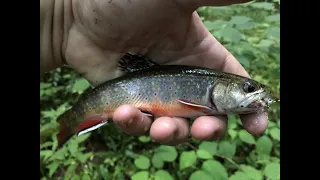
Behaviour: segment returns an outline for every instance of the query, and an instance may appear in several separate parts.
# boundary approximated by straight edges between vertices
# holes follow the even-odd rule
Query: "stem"
[[[215,154],[214,156],[222,158],[228,161],[233,164],[233,165],[237,167],[237,169],[241,169],[240,165],[238,164],[230,158],[226,157],[222,155]]]
[[[226,157],[222,155],[215,154],[214,156],[222,158],[228,161],[233,164],[233,165],[237,167],[237,169],[241,169],[240,165],[235,162],[235,161],[230,158]],[[197,148],[188,142],[185,143],[185,144],[194,150],[197,150]]]

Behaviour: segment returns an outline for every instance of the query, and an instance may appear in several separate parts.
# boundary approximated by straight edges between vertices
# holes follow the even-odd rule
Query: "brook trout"
[[[127,104],[131,105],[139,109],[143,113],[148,116],[156,117],[165,116],[191,118],[206,115],[244,114],[259,111],[265,111],[273,100],[265,85],[248,78],[207,68],[179,65],[160,65],[152,61],[143,55],[128,53],[119,60],[119,66],[122,71],[127,73],[122,76],[108,81],[82,94],[72,108],[68,110],[57,119],[60,125],[60,132],[58,135],[58,146],[60,147],[68,141],[74,134],[79,135],[92,131],[102,126],[112,119],[113,113],[120,105]]]

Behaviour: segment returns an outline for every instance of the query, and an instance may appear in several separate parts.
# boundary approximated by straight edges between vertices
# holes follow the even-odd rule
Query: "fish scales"
[[[162,116],[183,117],[187,118],[208,115],[244,114],[258,111],[265,110],[268,106],[273,101],[267,88],[262,84],[248,78],[233,74],[221,72],[216,70],[191,66],[179,65],[158,65],[142,56],[127,54],[120,63],[120,69],[127,74],[108,81],[98,86],[83,93],[73,107],[57,118],[60,125],[60,132],[58,135],[58,141],[59,147],[62,145],[74,134],[80,135],[98,128],[105,124],[107,120],[112,119],[114,111],[120,106],[126,104],[132,105],[142,111],[145,115],[156,117]]]
[[[174,116],[188,116],[170,110],[174,105],[178,106],[176,99],[183,99],[198,104],[211,105],[207,103],[209,94],[207,87],[212,84],[215,78],[207,73],[204,73],[200,71],[198,73],[191,72],[189,68],[182,68],[179,74],[175,66],[165,67],[164,71],[158,68],[155,72],[153,68],[142,74],[133,74],[126,76],[128,78],[120,78],[98,87],[84,95],[79,100],[73,107],[75,112],[83,119],[89,118],[95,116],[102,116],[106,118],[112,118],[113,111],[122,104],[130,104],[144,111],[151,112],[160,116],[163,114]],[[158,110],[161,112],[152,112],[152,110]],[[168,73],[168,71],[172,70],[173,73]],[[163,107],[160,109],[155,107]]]

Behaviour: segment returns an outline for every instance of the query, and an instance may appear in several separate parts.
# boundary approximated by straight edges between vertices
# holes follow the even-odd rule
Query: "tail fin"
[[[60,131],[58,135],[57,134],[58,144],[58,148],[61,148],[74,134],[71,127],[68,126],[67,122],[70,121],[70,117],[71,111],[69,110],[63,114],[59,116],[57,122],[59,123],[60,127]]]

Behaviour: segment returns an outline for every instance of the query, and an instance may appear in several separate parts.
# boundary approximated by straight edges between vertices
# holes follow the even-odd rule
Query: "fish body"
[[[67,111],[58,118],[61,130],[58,136],[59,145],[63,144],[74,134],[80,135],[98,128],[105,124],[108,120],[112,119],[114,111],[121,105],[128,104],[141,110],[145,115],[156,117],[165,116],[191,118],[207,115],[245,114],[265,109],[272,100],[269,93],[264,85],[245,77],[210,69],[191,66],[177,65],[160,65],[154,64],[150,65],[146,59],[141,59],[141,56],[127,54],[125,57],[132,59],[126,62],[122,62],[121,66],[126,73],[125,75],[106,82],[82,94],[77,102]],[[136,64],[127,64],[132,61]],[[144,64],[148,64],[145,68]]]

